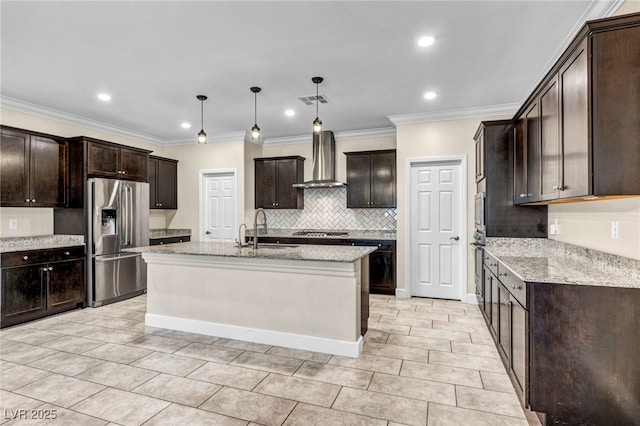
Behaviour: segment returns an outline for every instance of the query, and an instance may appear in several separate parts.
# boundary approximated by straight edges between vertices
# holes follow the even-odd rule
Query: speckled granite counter
[[[488,238],[485,250],[496,257],[519,278],[524,281],[533,282],[635,288],[640,288],[640,261],[546,239],[508,238]]]
[[[191,229],[150,229],[149,234],[149,239],[155,239],[176,237],[180,237],[191,236]]]
[[[250,246],[240,248],[232,243],[214,242],[186,242],[186,243],[125,249],[125,251],[147,254],[188,255],[195,256],[208,256],[234,258],[249,258],[310,261],[341,262],[353,262],[375,251],[373,247],[302,245],[298,246],[284,245],[260,244],[257,251]]]
[[[396,230],[364,230],[342,229],[304,229],[282,228],[269,228],[266,233],[259,232],[258,236],[268,237],[312,239],[314,238],[331,239],[351,240],[351,239],[384,240],[396,240]],[[340,236],[323,235],[317,236],[294,235],[295,232],[303,232],[301,231],[317,232],[321,233],[326,232],[348,232],[348,235]],[[248,237],[253,236],[253,230],[249,229],[245,235]]]
[[[0,238],[0,253],[55,248],[79,246],[85,245],[84,242],[84,236],[78,235],[46,235],[42,236],[16,237]]]

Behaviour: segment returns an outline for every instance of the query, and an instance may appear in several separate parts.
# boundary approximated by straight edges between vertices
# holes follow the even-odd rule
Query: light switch
[[[9,219],[9,229],[16,230],[18,226],[18,220],[16,219]]]
[[[618,239],[619,231],[619,226],[618,221],[611,221],[611,238],[614,239]]]

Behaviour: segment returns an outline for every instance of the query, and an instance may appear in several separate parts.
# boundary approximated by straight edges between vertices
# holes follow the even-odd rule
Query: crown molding
[[[0,106],[7,109],[65,123],[84,128],[112,134],[147,142],[153,144],[162,146],[166,145],[165,141],[148,134],[133,131],[116,126],[107,124],[54,109],[34,104],[5,96],[0,96]]]
[[[396,132],[394,127],[387,127],[383,128],[349,131],[335,132],[334,137],[339,141],[391,136],[395,136]],[[306,134],[302,135],[274,138],[269,138],[264,140],[263,145],[282,145],[310,143],[312,138],[311,134]]]
[[[471,118],[505,115],[510,115],[515,113],[520,104],[508,104],[494,105],[479,107],[464,108],[451,110],[437,111],[424,113],[393,115],[388,117],[395,126],[404,125],[426,123],[440,121],[446,121]]]

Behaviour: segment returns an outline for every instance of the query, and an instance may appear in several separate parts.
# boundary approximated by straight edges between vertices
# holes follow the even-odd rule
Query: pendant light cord
[[[254,125],[257,125],[257,92],[254,92]]]

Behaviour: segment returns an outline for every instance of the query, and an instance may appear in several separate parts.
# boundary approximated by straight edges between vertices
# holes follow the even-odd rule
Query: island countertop
[[[138,252],[144,254],[187,255],[194,256],[204,256],[234,258],[273,259],[282,260],[340,262],[354,262],[375,251],[376,247],[348,246],[306,245],[260,244],[257,250],[253,249],[251,245],[244,247],[237,247],[234,243],[224,242],[187,242],[182,243],[131,248],[123,251]]]

